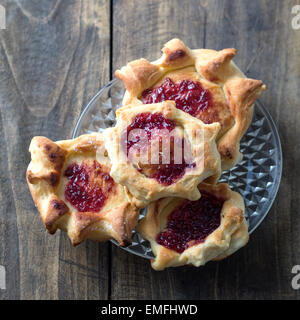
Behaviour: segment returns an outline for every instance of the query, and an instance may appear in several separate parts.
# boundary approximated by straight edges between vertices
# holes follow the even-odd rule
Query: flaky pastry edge
[[[28,167],[26,174],[27,183],[33,199],[46,229],[50,234],[54,234],[58,228],[67,233],[73,245],[77,245],[86,239],[98,241],[105,241],[112,238],[118,241],[119,245],[125,245],[131,242],[131,233],[137,223],[139,214],[138,209],[131,202],[127,195],[127,191],[124,189],[124,199],[120,205],[118,205],[110,210],[98,213],[92,212],[77,212],[70,209],[66,202],[58,197],[57,192],[65,162],[68,156],[72,153],[79,153],[83,155],[86,153],[105,154],[104,145],[101,132],[84,135],[72,140],[66,140],[54,142],[45,137],[39,136],[33,137],[29,149],[32,159]],[[102,157],[102,161],[106,162],[105,165],[109,166],[109,157]],[[100,161],[98,155],[96,160]]]
[[[190,49],[180,40],[175,38],[166,43],[163,48],[161,58],[153,62],[150,62],[144,58],[132,61],[125,66],[115,72],[115,76],[125,84],[126,90],[123,100],[123,105],[139,105],[143,103],[139,98],[144,90],[153,86],[168,72],[190,66],[194,66],[200,77],[206,80],[220,85],[224,91],[228,106],[234,119],[235,123],[217,142],[218,147],[221,157],[223,170],[227,170],[231,168],[242,159],[242,155],[239,150],[241,139],[251,123],[252,119],[255,101],[266,88],[262,81],[253,79],[247,78],[245,76],[232,60],[236,54],[236,49],[232,48],[225,49],[218,51],[207,49]]]
[[[217,123],[206,125],[200,120],[176,108],[174,101],[164,101],[163,103],[143,105],[138,108],[132,108],[130,105],[117,110],[117,122],[115,127],[104,130],[104,137],[105,145],[112,163],[110,175],[119,183],[126,186],[132,196],[132,201],[139,207],[143,208],[151,202],[160,198],[172,196],[186,198],[190,200],[196,200],[200,198],[200,193],[196,186],[207,178],[214,183],[219,179],[221,172],[221,164],[215,141],[217,135],[221,126]],[[196,163],[201,163],[201,157],[202,153],[198,150],[204,150],[203,161],[203,166],[197,166],[192,169],[188,169],[192,174],[185,173],[184,176],[172,184],[167,186],[161,184],[154,179],[147,177],[136,169],[120,147],[120,138],[127,127],[137,115],[145,112],[156,113],[161,113],[167,118],[173,120],[184,129],[186,136],[190,143],[194,157]],[[196,135],[197,130],[203,131],[203,140],[200,145]]]
[[[245,217],[245,208],[243,199],[240,194],[231,190],[227,184],[223,183],[213,185],[202,183],[197,187],[225,200],[221,212],[221,225],[207,237],[204,242],[190,247],[180,254],[159,244],[155,240],[156,236],[165,228],[161,224],[161,220],[166,220],[166,217],[163,218],[164,214],[169,214],[173,211],[165,213],[165,211],[173,201],[180,201],[180,199],[170,198],[161,199],[148,205],[146,216],[141,221],[138,226],[138,231],[143,238],[149,241],[155,257],[151,262],[152,268],[156,270],[162,270],[168,267],[174,267],[186,265],[192,265],[198,267],[203,265],[212,260],[221,260],[232,254],[245,245],[249,239],[248,226]]]

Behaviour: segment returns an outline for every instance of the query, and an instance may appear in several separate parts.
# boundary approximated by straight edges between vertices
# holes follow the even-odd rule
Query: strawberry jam
[[[92,163],[84,162],[80,164],[74,163],[70,164],[63,174],[68,180],[68,181],[65,187],[65,198],[80,212],[99,212],[104,205],[109,193],[111,192],[114,186],[114,182],[108,173],[103,172],[103,168],[95,159]]]
[[[167,100],[171,100],[175,101],[177,108],[182,110],[191,115],[197,117],[198,114],[203,112],[212,106],[212,97],[209,91],[203,88],[199,82],[188,80],[184,80],[176,85],[170,78],[166,78],[160,86],[152,89],[146,89],[142,94],[142,100],[144,104],[148,104],[157,103]]]
[[[205,241],[206,237],[219,227],[221,220],[220,214],[224,201],[219,199],[208,193],[201,191],[201,198],[196,201],[187,201],[182,205],[176,208],[168,217],[166,229],[157,235],[156,240],[157,243],[170,249],[180,253],[192,246]]]
[[[148,140],[150,140],[152,135],[153,130],[161,130],[165,129],[169,131],[169,132],[173,130],[175,127],[175,122],[171,120],[164,117],[163,114],[159,113],[142,113],[138,115],[137,115],[132,123],[128,126],[127,131],[127,136],[129,136],[130,132],[135,129],[140,129],[144,131],[146,133]],[[140,137],[136,137],[136,139],[132,140],[127,140],[127,153],[129,150],[132,146],[140,141]]]
[[[127,157],[131,160],[129,152],[133,151],[140,154],[145,153],[147,156],[147,163],[138,163],[137,169],[148,177],[156,180],[161,184],[166,185],[170,185],[184,175],[186,168],[192,168],[196,165],[190,161],[186,162],[184,150],[187,144],[184,138],[176,137],[168,134],[174,129],[176,125],[174,121],[166,118],[160,113],[142,113],[137,115],[131,124],[127,128]],[[167,151],[170,160],[166,161],[166,155],[163,150],[163,143],[168,140],[170,147]],[[155,163],[151,163],[151,152],[158,155],[158,161]],[[140,135],[131,136],[130,133],[135,129],[141,129]],[[175,144],[180,153],[180,162],[175,156]],[[151,141],[154,141],[155,138],[155,146],[151,145]],[[191,150],[188,154],[191,155]]]

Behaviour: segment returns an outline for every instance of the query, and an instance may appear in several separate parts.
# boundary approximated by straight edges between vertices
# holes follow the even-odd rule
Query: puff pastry
[[[266,87],[262,81],[248,78],[239,70],[232,60],[236,53],[234,48],[226,49],[219,51],[204,49],[190,50],[180,39],[173,39],[165,44],[162,57],[154,62],[150,62],[145,59],[141,59],[130,62],[125,66],[115,72],[116,77],[124,82],[126,89],[122,105],[136,105],[146,103],[157,103],[168,99],[176,101],[176,106],[207,123],[219,122],[222,127],[216,140],[221,157],[223,171],[231,168],[243,157],[239,151],[240,140],[251,123],[253,111],[253,105],[255,101]]]
[[[140,207],[144,207],[152,201],[169,196],[181,197],[193,200],[199,199],[200,195],[197,185],[206,178],[210,177],[210,181],[217,181],[221,173],[220,158],[216,145],[215,140],[220,128],[218,123],[206,125],[201,121],[176,108],[173,100],[155,104],[143,105],[138,108],[128,106],[117,110],[117,123],[115,127],[106,129],[104,133],[105,145],[112,163],[110,174],[117,182],[127,187],[132,197],[132,201]],[[128,154],[128,148],[131,141],[139,141],[139,149],[133,148],[134,153]],[[178,162],[174,161],[174,150],[179,147],[181,157]],[[168,148],[164,149],[160,140],[166,138],[171,142]],[[137,136],[130,137],[133,128],[140,130]],[[153,161],[152,155],[158,155],[163,157]],[[143,155],[145,161],[140,161]],[[185,155],[190,158],[186,161]],[[163,131],[165,136],[159,134]],[[153,136],[159,139],[153,140]],[[182,151],[187,152],[183,156]],[[157,128],[160,133],[156,133]]]
[[[201,192],[202,197],[198,200],[193,202],[184,199],[174,198],[165,198],[152,203],[148,207],[146,217],[142,220],[138,226],[138,230],[141,235],[150,242],[155,259],[151,261],[152,267],[156,270],[162,270],[167,267],[173,267],[185,265],[189,265],[200,266],[211,260],[220,260],[230,255],[246,244],[249,238],[247,225],[244,214],[244,202],[242,198],[238,193],[231,191],[228,185],[224,183],[216,185],[210,185],[202,182],[198,187]]]
[[[112,238],[117,240],[121,246],[129,243],[131,239],[131,233],[138,220],[138,210],[131,202],[124,187],[114,182],[109,173],[111,165],[109,158],[105,149],[102,134],[98,133],[88,134],[72,140],[54,142],[44,137],[34,137],[31,142],[29,150],[32,158],[27,170],[27,182],[33,199],[39,211],[44,224],[49,233],[54,234],[58,228],[68,233],[73,245],[77,245],[87,238],[98,241],[104,241]]]

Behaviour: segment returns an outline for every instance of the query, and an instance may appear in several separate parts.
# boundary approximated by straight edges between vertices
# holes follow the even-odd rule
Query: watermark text
[[[297,30],[299,30],[300,28],[300,5],[295,5],[294,7],[293,5],[291,12],[293,16],[294,14],[294,16],[291,21],[291,23],[292,29]]]

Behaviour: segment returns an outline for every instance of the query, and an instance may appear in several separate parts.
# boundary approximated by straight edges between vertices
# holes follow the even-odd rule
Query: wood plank
[[[143,57],[153,60],[159,56],[160,49],[165,42],[174,37],[179,37],[192,48],[204,47],[216,49],[235,47],[239,51],[235,61],[250,77],[261,79],[267,84],[268,90],[260,99],[269,109],[278,127],[283,144],[285,163],[280,191],[273,207],[264,223],[254,232],[248,245],[230,258],[218,263],[209,263],[203,268],[176,268],[160,272],[153,271],[147,261],[124,252],[114,247],[112,251],[112,278],[111,299],[118,299],[250,299],[300,298],[300,292],[291,289],[291,269],[294,264],[299,264],[300,219],[297,213],[300,198],[297,186],[300,182],[299,167],[297,160],[300,156],[298,135],[300,123],[300,118],[297,104],[299,100],[299,64],[300,48],[299,31],[291,29],[291,8],[295,5],[294,1],[210,1],[163,1],[115,0],[113,8],[113,70],[117,69],[132,59]]]
[[[111,299],[169,299],[210,298],[214,299],[243,298],[300,298],[300,292],[291,288],[291,267],[299,263],[300,218],[297,212],[300,200],[298,189],[299,182],[299,129],[300,121],[298,109],[300,68],[298,62],[300,52],[299,31],[291,28],[291,10],[296,1],[222,1],[114,1],[113,30],[113,70],[134,58],[145,57],[152,60],[159,56],[159,51],[163,43],[175,36],[182,38],[190,47],[203,47],[212,48],[235,47],[239,50],[235,61],[251,77],[263,79],[268,86],[268,90],[261,99],[269,109],[278,126],[283,144],[285,162],[281,187],[276,201],[268,217],[252,237],[248,246],[230,258],[219,263],[210,263],[201,269],[181,268],[158,272],[153,271],[147,261],[112,247],[112,270],[107,270],[110,264],[108,250],[110,244],[99,245],[89,241],[76,248],[72,248],[65,234],[47,235],[31,200],[24,178],[29,156],[27,150],[31,137],[35,135],[45,135],[55,140],[69,137],[82,108],[96,91],[109,80],[109,0],[82,1],[77,0],[40,2],[35,0],[21,1],[3,1],[7,14],[7,30],[0,30],[0,133],[2,137],[0,160],[0,264],[5,266],[7,275],[6,290],[0,290],[0,299],[103,299],[110,295],[109,283],[111,274]]]
[[[0,158],[1,201],[0,216],[0,264],[6,266],[7,278],[7,290],[0,290],[0,299],[18,298],[25,299],[102,299],[107,297],[108,287],[108,272],[107,268],[108,246],[89,242],[72,249],[66,235],[58,233],[53,237],[46,233],[31,199],[25,180],[25,172],[30,159],[28,148],[31,138],[36,135],[44,135],[54,140],[70,138],[75,124],[82,109],[98,89],[109,80],[110,31],[109,22],[109,0],[96,0],[44,1],[28,0],[26,1],[2,1],[7,13],[7,23],[6,30],[0,30],[0,93],[2,150]]]

